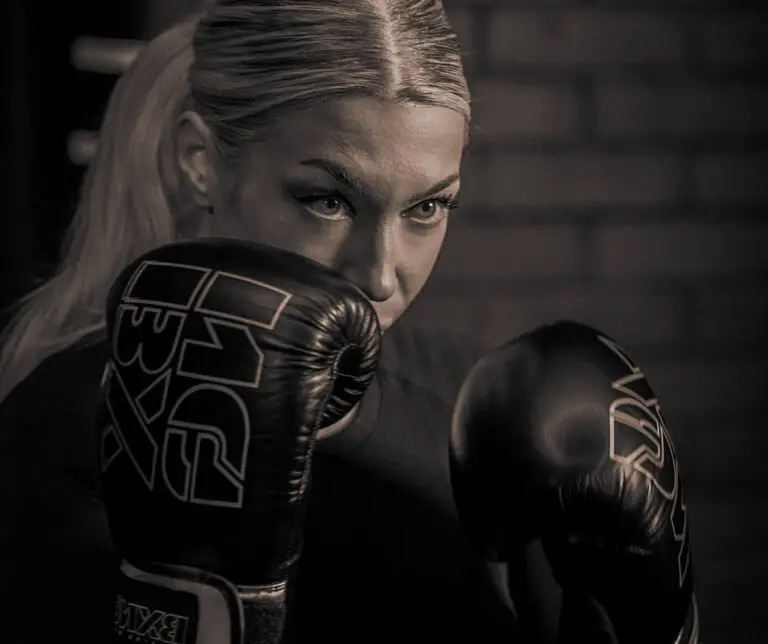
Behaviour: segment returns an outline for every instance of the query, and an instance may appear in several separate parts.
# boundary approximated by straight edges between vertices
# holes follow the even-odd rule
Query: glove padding
[[[563,589],[564,605],[559,631],[561,643],[582,642],[598,634],[620,643],[689,644],[698,640],[698,626],[691,569],[687,516],[676,455],[656,398],[642,372],[613,340],[585,325],[561,321],[526,334],[492,352],[474,367],[461,389],[455,410],[451,440],[451,474],[456,504],[468,535],[489,560],[504,561],[517,556],[528,542],[540,538],[554,576]]]
[[[102,433],[103,494],[115,543],[124,557],[115,613],[116,641],[134,641],[144,636],[173,641],[193,634],[197,643],[279,642],[285,624],[288,586],[301,551],[302,521],[316,431],[341,419],[361,399],[375,373],[381,337],[375,312],[361,291],[333,271],[293,253],[239,241],[206,239],[169,245],[149,252],[126,268],[112,287],[107,303],[107,329],[112,352],[105,388]]]

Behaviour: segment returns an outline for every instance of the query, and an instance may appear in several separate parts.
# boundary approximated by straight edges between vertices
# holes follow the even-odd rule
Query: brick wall
[[[764,431],[761,383],[768,344],[763,315],[768,273],[768,172],[768,85],[760,77],[768,57],[768,14],[763,3],[701,0],[586,1],[448,0],[446,6],[462,41],[475,105],[474,143],[465,165],[462,205],[433,280],[413,312],[448,324],[501,341],[537,324],[565,316],[594,324],[618,339],[644,367],[662,402],[682,460],[689,497],[706,644],[756,637],[751,587],[768,569],[760,555],[768,524],[731,503],[746,492],[757,506],[768,499],[768,473],[761,456],[768,451],[768,432]]]

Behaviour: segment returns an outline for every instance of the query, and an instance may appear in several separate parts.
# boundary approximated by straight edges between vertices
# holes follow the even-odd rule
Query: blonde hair
[[[174,151],[174,126],[183,109],[195,109],[214,132],[223,157],[232,160],[282,116],[321,101],[355,94],[452,108],[470,119],[470,97],[462,67],[458,43],[439,0],[234,0],[215,3],[205,14],[193,16],[149,42],[116,84],[102,123],[98,148],[85,176],[80,201],[65,241],[61,262],[55,275],[20,301],[4,335],[0,364],[0,401],[46,358],[77,343],[101,338],[105,324],[105,302],[109,288],[123,267],[142,253],[176,239],[178,213],[185,208]]]

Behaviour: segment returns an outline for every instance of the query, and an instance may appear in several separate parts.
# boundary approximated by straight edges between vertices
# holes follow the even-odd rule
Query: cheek
[[[231,220],[233,226],[237,228],[244,237],[250,240],[265,243],[271,243],[270,236],[281,228],[281,222],[285,216],[285,205],[279,195],[265,186],[248,183],[232,194],[231,205],[229,209],[232,215]]]
[[[414,234],[409,237],[405,250],[405,260],[401,264],[401,277],[406,297],[410,300],[422,289],[432,272],[443,245],[447,229],[444,225],[441,229],[427,234]]]
[[[251,180],[241,182],[230,191],[224,207],[224,211],[219,218],[221,228],[228,231],[232,235],[244,240],[251,241],[287,250],[292,250],[291,245],[295,243],[296,235],[292,227],[294,205],[276,187],[277,181],[268,182],[262,181],[256,182]]]

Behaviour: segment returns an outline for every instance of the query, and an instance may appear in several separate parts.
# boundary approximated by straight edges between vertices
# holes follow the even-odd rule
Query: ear
[[[210,129],[200,116],[195,111],[185,111],[179,117],[176,124],[176,151],[177,161],[188,186],[191,197],[197,205],[206,208],[213,205],[216,186],[216,176],[214,164],[215,154],[214,138]]]

